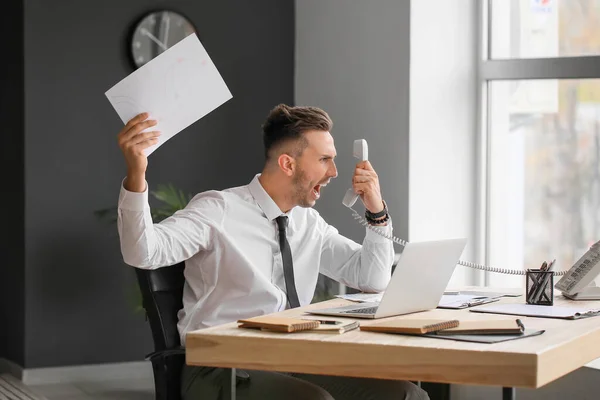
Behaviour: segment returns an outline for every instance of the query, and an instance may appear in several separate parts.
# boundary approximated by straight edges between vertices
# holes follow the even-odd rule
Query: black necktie
[[[300,305],[295,285],[292,256],[289,244],[286,237],[287,216],[280,216],[276,218],[278,226],[279,234],[279,240],[283,263],[284,275],[288,301],[292,309],[300,306]]]

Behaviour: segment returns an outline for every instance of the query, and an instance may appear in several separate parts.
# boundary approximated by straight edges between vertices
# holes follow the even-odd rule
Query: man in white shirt
[[[394,255],[392,242],[367,229],[362,246],[341,235],[335,228],[327,224],[313,207],[326,184],[337,175],[335,146],[331,135],[332,121],[323,110],[313,107],[291,107],[281,104],[271,111],[262,129],[266,160],[262,173],[255,176],[248,185],[220,191],[208,191],[196,195],[185,208],[158,224],[152,224],[145,175],[148,161],[142,150],[156,143],[160,133],[149,129],[157,123],[144,113],[130,120],[117,137],[127,163],[127,174],[119,196],[118,223],[122,253],[126,264],[147,269],[163,267],[186,261],[183,307],[179,314],[178,327],[182,344],[189,331],[309,304],[314,294],[319,273],[352,287],[371,292],[382,292],[389,282]],[[237,389],[238,399],[284,398],[289,399],[428,399],[427,393],[409,382],[249,371],[250,379]],[[391,234],[391,222],[381,195],[377,174],[368,161],[357,163],[352,180],[353,188],[363,201],[368,221]],[[182,379],[182,393],[185,399],[218,399],[228,376],[224,369],[185,366]]]

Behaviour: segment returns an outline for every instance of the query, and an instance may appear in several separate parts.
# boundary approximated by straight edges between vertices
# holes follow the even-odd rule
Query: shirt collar
[[[258,179],[261,174],[257,174],[249,184],[248,186],[251,194],[269,221],[275,220],[278,216],[283,215],[289,215],[284,213],[283,213],[268,193],[267,193]]]

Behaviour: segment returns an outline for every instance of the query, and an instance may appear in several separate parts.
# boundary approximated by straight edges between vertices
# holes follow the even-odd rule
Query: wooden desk
[[[356,330],[343,334],[304,333],[284,334],[237,328],[236,322],[188,333],[186,340],[186,357],[188,365],[196,365],[348,376],[510,387],[538,388],[600,357],[600,317],[573,320],[519,317],[527,328],[545,329],[545,333],[539,336],[492,344],[473,343],[422,337],[379,333]],[[428,312],[389,318],[418,318],[479,319],[508,318],[504,315],[474,313],[467,310],[447,310],[437,309]],[[302,315],[304,310],[350,304],[347,300],[336,299],[284,312],[280,315],[294,317]],[[555,305],[577,307],[598,307],[599,302],[571,302],[556,293]],[[500,302],[525,302],[522,296],[517,298],[503,298]],[[362,324],[374,323],[374,320],[361,320]]]

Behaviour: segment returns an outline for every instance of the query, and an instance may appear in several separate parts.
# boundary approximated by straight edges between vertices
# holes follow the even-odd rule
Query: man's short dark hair
[[[320,108],[299,106],[291,107],[284,104],[278,104],[269,114],[263,126],[263,138],[266,160],[269,161],[271,150],[276,147],[289,141],[294,141],[298,143],[295,147],[293,156],[299,157],[308,144],[307,140],[303,137],[303,133],[313,130],[330,132],[334,123],[326,112]]]

